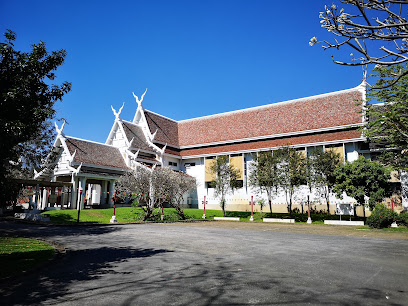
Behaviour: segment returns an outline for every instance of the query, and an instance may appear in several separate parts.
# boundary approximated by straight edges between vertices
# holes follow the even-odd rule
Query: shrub
[[[408,228],[408,212],[401,212],[399,216],[398,215],[397,223],[401,225],[407,226]]]
[[[394,221],[398,219],[398,214],[384,205],[385,204],[377,204],[370,217],[367,218],[367,224],[372,228],[385,228],[390,227],[390,226]]]

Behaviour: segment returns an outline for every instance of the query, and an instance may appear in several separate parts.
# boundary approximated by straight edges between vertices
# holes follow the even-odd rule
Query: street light
[[[204,209],[202,218],[205,219],[206,219],[205,210],[207,202],[206,200],[206,196],[204,196],[204,200],[202,202],[204,206]]]
[[[253,208],[254,204],[253,200],[253,196],[251,196],[251,202],[250,200],[251,210],[251,216],[249,221],[254,221],[253,214]]]
[[[310,191],[308,188],[307,196],[308,212],[308,217],[307,224],[312,224],[312,222],[310,214]]]

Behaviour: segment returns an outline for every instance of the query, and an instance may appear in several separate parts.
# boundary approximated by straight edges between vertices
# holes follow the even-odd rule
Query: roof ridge
[[[139,125],[129,121],[125,120],[122,119],[121,121],[125,123],[128,123],[134,126],[139,127],[141,126]]]
[[[180,123],[188,122],[201,119],[214,118],[223,116],[233,114],[251,111],[266,108],[278,106],[288,104],[299,102],[326,97],[358,90],[361,85],[359,85],[353,88],[347,89],[321,94],[294,99],[278,102],[247,108],[236,110],[219,113],[215,114],[202,116],[194,118],[186,119],[175,122]]]
[[[152,111],[147,109],[144,109],[145,112],[148,112],[161,117],[168,120],[172,121],[176,123],[179,123],[180,121],[175,120],[165,116]]]
[[[79,140],[85,142],[101,145],[109,147],[118,149],[118,148],[112,145],[110,145],[103,143],[98,142],[84,139],[76,137],[70,136],[65,136],[65,138],[70,139],[70,138],[72,139]]]

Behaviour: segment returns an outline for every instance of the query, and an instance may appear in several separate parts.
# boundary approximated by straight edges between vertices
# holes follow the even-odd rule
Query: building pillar
[[[43,187],[42,196],[42,200],[41,209],[44,210],[48,205],[48,201],[47,188],[45,187]]]
[[[77,209],[84,209],[84,200],[86,192],[86,179],[85,177],[81,177],[80,179],[79,177],[78,192]],[[82,190],[82,194],[81,192]]]
[[[78,182],[78,178],[76,177],[74,177],[72,181],[71,193],[70,202],[69,204],[71,209],[76,209],[77,207],[77,200]]]
[[[113,203],[112,198],[114,195],[115,187],[114,189],[115,185],[115,180],[110,180],[109,183],[110,181],[109,190],[108,201],[109,207],[113,207]]]
[[[105,181],[102,181],[101,188],[100,205],[105,206],[107,203],[107,181],[103,180]]]

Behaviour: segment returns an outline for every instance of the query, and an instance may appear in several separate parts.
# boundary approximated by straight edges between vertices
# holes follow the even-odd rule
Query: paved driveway
[[[42,269],[1,286],[1,305],[17,304],[28,305],[178,305],[285,305],[323,304],[328,305],[408,305],[408,241],[359,237],[332,236],[268,230],[253,230],[236,225],[227,228],[204,225],[144,224],[109,226],[71,227],[39,226],[0,222],[0,230],[39,237],[66,246],[66,253]]]

